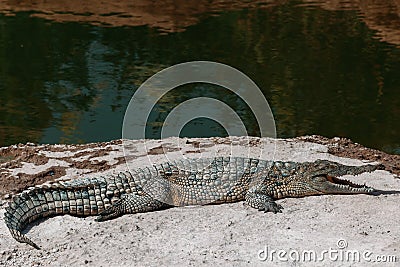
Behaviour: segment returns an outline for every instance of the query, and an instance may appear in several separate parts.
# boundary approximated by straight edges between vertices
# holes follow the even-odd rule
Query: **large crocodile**
[[[68,214],[76,216],[87,216],[98,215],[96,221],[103,221],[127,214],[152,211],[173,206],[215,203],[226,203],[244,200],[247,205],[262,211],[281,212],[282,206],[274,201],[285,197],[302,197],[311,195],[372,193],[377,190],[365,185],[359,185],[336,177],[346,175],[355,175],[380,169],[382,165],[348,166],[325,160],[304,163],[273,161],[234,157],[203,159],[187,159],[120,173],[116,175],[101,176],[93,178],[81,178],[64,182],[59,182],[32,187],[13,197],[6,210],[4,220],[12,235],[17,241],[28,244],[38,249],[39,247],[21,232],[27,224],[41,217]]]

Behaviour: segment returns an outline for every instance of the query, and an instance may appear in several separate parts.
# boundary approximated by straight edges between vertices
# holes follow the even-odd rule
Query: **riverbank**
[[[247,265],[266,266],[271,258],[261,261],[273,250],[283,250],[294,255],[306,250],[315,251],[319,258],[324,250],[371,252],[370,258],[380,255],[395,255],[400,262],[400,227],[398,223],[400,216],[398,206],[400,194],[388,194],[376,196],[361,195],[347,196],[329,195],[277,201],[285,208],[281,214],[267,214],[245,207],[242,203],[189,207],[180,207],[149,213],[123,216],[114,220],[102,223],[95,222],[94,217],[80,218],[61,216],[48,219],[32,225],[26,234],[43,248],[39,252],[12,239],[4,223],[0,223],[0,264],[13,266],[26,265],[51,265],[128,266],[134,264],[142,266],[160,265],[208,265],[213,264],[242,266]],[[185,157],[208,157],[229,154],[279,160],[308,161],[327,159],[350,165],[360,165],[367,161],[379,162],[385,165],[385,170],[345,178],[383,190],[400,190],[399,169],[400,160],[398,155],[391,155],[375,150],[365,148],[346,139],[337,138],[329,139],[317,135],[290,139],[267,139],[238,137],[228,138],[207,138],[151,140],[131,142],[125,149],[129,153],[130,167],[137,167],[165,160],[165,155],[170,159]],[[11,195],[33,185],[60,179],[70,179],[78,176],[114,172],[126,169],[122,140],[109,142],[77,145],[16,145],[0,149],[0,191],[1,203],[0,216],[3,217],[5,204]],[[308,261],[293,262],[288,253],[284,257],[288,261],[280,261],[275,253],[273,261],[283,266],[306,266]],[[335,262],[327,258],[320,265],[331,265]],[[340,262],[339,265],[348,266],[349,262]],[[360,265],[367,259],[360,258]],[[337,246],[347,244],[341,249]]]

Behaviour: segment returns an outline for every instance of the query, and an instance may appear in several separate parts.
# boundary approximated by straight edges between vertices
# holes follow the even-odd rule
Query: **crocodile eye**
[[[313,180],[317,182],[323,182],[327,180],[325,175],[316,175],[312,177],[312,181]]]

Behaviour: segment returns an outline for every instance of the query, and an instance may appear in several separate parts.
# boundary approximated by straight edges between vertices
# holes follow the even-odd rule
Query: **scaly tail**
[[[75,216],[84,216],[97,215],[106,209],[111,207],[112,203],[119,199],[120,194],[131,192],[130,187],[130,175],[125,173],[121,173],[118,175],[106,177],[81,179],[68,182],[61,182],[48,185],[43,185],[31,188],[13,197],[6,210],[4,217],[5,222],[13,238],[19,242],[28,244],[39,250],[39,246],[28,238],[21,232],[27,224],[34,221],[39,218],[68,214]]]

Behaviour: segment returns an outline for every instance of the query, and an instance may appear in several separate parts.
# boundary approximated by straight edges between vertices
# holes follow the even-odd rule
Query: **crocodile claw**
[[[282,213],[282,209],[284,209],[281,205],[274,202],[266,202],[264,205],[264,207],[259,209],[261,211],[268,212],[272,212],[276,214],[277,213]]]

